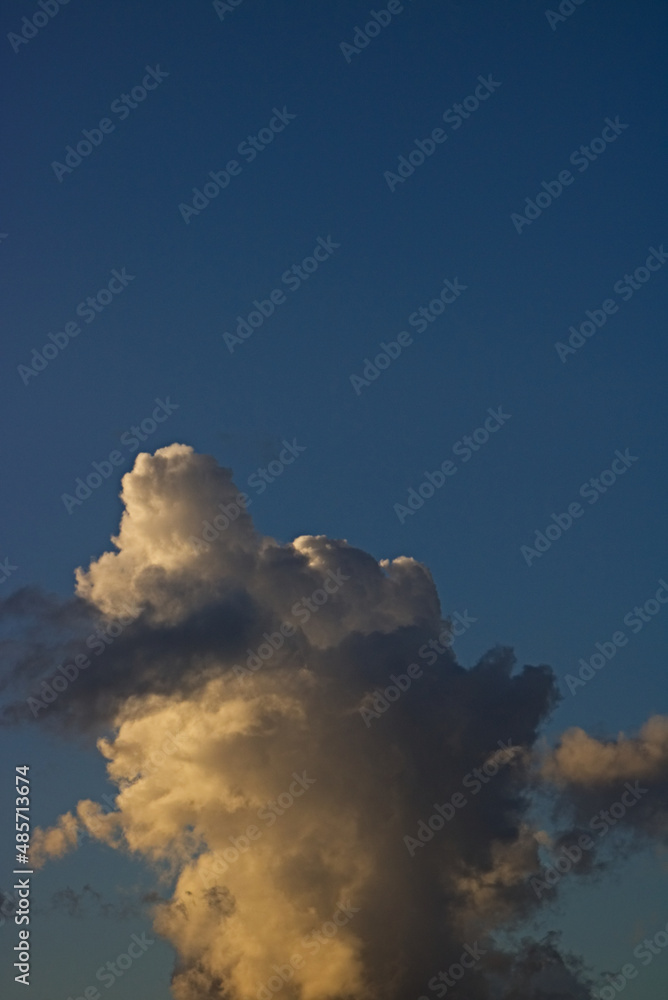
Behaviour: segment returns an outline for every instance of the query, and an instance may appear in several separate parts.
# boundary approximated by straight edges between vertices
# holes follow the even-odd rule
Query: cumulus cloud
[[[514,952],[494,944],[496,931],[512,931],[538,904],[526,881],[540,870],[541,834],[530,821],[536,783],[559,788],[625,776],[639,761],[653,780],[661,775],[666,731],[653,719],[636,743],[618,743],[613,753],[585,735],[567,735],[537,775],[535,763],[539,730],[558,700],[555,676],[546,665],[518,667],[510,649],[494,648],[469,670],[461,667],[448,643],[435,656],[428,644],[449,629],[428,569],[409,557],[379,561],[344,541],[307,535],[285,544],[259,534],[239,499],[229,470],[179,444],[140,456],[123,481],[123,515],[114,548],[77,573],[76,596],[66,612],[75,625],[114,621],[131,604],[135,617],[49,709],[48,718],[67,729],[99,729],[98,747],[118,792],[111,812],[90,801],[81,802],[33,840],[33,862],[42,863],[75,847],[81,832],[146,860],[171,884],[171,898],[154,905],[155,930],[173,944],[177,957],[172,987],[176,1000],[264,1000],[280,987],[286,1000],[398,1000],[424,994],[430,978],[456,965],[465,945],[479,948],[486,956],[466,973],[465,994],[473,1000],[581,997],[586,979],[577,962],[560,953],[555,940],[522,942]],[[393,701],[369,726],[362,709],[391,684]],[[32,680],[44,657],[29,651],[15,669]],[[20,714],[16,704],[4,714],[10,721]],[[457,791],[466,802],[447,809]],[[439,805],[441,822],[425,822]],[[76,648],[77,636],[68,638],[67,653]],[[515,749],[502,757],[499,741]]]
[[[565,732],[556,748],[546,759],[544,769],[545,775],[561,785],[572,785],[584,788],[606,787],[630,779],[640,779],[651,783],[668,780],[668,717],[656,715],[650,718],[642,727],[637,737],[630,738],[621,732],[616,740],[603,741],[590,736],[580,728],[572,728]]]
[[[545,781],[554,785],[559,794],[556,803],[557,812],[572,816],[575,823],[580,825],[619,800],[629,808],[617,833],[622,838],[640,834],[663,843],[668,839],[668,717],[656,715],[648,719],[635,737],[620,733],[613,739],[596,739],[579,728],[568,729],[562,736],[557,746],[541,759],[541,771]]]

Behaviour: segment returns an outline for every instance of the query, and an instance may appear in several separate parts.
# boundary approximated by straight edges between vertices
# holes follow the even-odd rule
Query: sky
[[[76,1000],[92,984],[118,998],[256,997],[307,912],[318,928],[357,887],[362,910],[273,996],[295,999],[438,996],[427,982],[469,943],[496,935],[488,958],[452,994],[478,998],[606,996],[605,977],[631,962],[639,972],[622,986],[627,1000],[655,1000],[668,979],[668,949],[644,965],[633,949],[667,927],[665,652],[668,619],[663,467],[666,253],[663,55],[664,4],[492,2],[291,3],[263,0],[128,5],[26,0],[3,8],[5,107],[0,243],[5,361],[1,376],[7,477],[2,495],[2,854],[1,891],[12,890],[14,768],[30,765],[32,826],[33,850],[30,989],[34,1000]],[[294,774],[320,766],[322,777],[227,877],[200,906],[202,858],[249,823],[244,811],[287,790]],[[527,885],[549,858],[621,795],[628,780],[651,789],[594,851],[539,899]],[[494,752],[500,739],[518,748],[482,797],[413,857],[403,839]],[[249,680],[232,670],[291,614],[285,600],[327,592],[326,604]],[[390,712],[368,702],[450,618],[454,640]],[[27,701],[67,654],[84,649],[96,665],[35,716]],[[560,954],[580,956],[580,972],[541,951],[550,987],[529,977],[527,942],[554,932]],[[128,949],[133,934],[154,940],[124,974],[102,985],[95,970]],[[166,732],[183,740],[162,766],[131,777],[138,747],[161,747]],[[18,997],[11,957],[18,929],[8,912],[0,929],[0,980]],[[94,629],[129,613],[121,632],[96,659]],[[118,816],[96,825],[76,805],[89,799]],[[244,912],[268,928],[257,957]],[[374,936],[372,916],[389,913],[385,941]],[[395,969],[385,949],[400,940],[407,956]],[[223,501],[227,527],[210,526]]]

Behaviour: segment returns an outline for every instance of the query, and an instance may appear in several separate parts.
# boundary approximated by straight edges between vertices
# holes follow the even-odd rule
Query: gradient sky
[[[342,538],[380,558],[411,555],[431,568],[445,612],[467,612],[477,620],[455,648],[466,666],[497,642],[514,646],[520,663],[549,663],[565,695],[546,732],[549,738],[576,724],[597,735],[631,732],[665,705],[666,608],[633,636],[623,616],[652,597],[668,574],[663,513],[665,474],[660,451],[664,419],[666,263],[629,297],[613,287],[668,241],[666,222],[663,57],[667,10],[658,0],[634,4],[586,0],[552,30],[543,4],[412,0],[348,63],[341,48],[368,19],[370,6],[347,0],[312,3],[245,0],[221,19],[210,2],[123,4],[72,0],[15,53],[7,36],[38,9],[33,3],[9,3],[2,14],[6,103],[1,277],[6,348],[1,378],[6,457],[0,558],[15,566],[1,593],[34,583],[67,597],[75,569],[106,551],[120,517],[119,482],[134,460],[121,436],[167,397],[179,407],[148,437],[142,451],[181,441],[215,457],[253,497],[251,512],[260,531],[284,541],[306,533]],[[668,921],[666,855],[635,855],[601,886],[574,885],[541,920],[601,973]],[[32,1000],[66,1000],[94,980],[94,970],[150,924],[145,916],[75,918],[58,911],[35,921]],[[33,822],[47,825],[81,798],[111,794],[101,758],[89,748],[57,742],[35,726],[0,734],[6,776],[21,762],[33,768]],[[46,909],[54,892],[88,883],[106,896],[154,883],[148,870],[100,846],[87,846],[39,874],[32,901]],[[18,369],[123,267],[133,281],[27,385]],[[113,990],[113,997],[168,1000],[171,951],[160,941]],[[592,681],[571,694],[564,678],[621,628],[630,641]],[[585,513],[529,567],[520,552],[552,518],[580,499]],[[178,207],[235,156],[242,170],[200,214],[185,222]],[[448,457],[459,467],[434,496],[402,524],[394,508]],[[287,299],[231,354],[222,336],[279,286]],[[350,378],[404,329],[414,342],[357,396]],[[88,499],[68,513],[61,498],[117,448],[124,461]],[[563,363],[554,346],[611,297],[620,308]],[[448,138],[392,192],[384,174],[441,125]],[[60,182],[52,165],[106,116],[116,127]],[[510,217],[567,168],[575,179],[519,234]],[[581,499],[579,489],[627,449],[638,459],[594,505]],[[466,462],[453,456],[453,446],[500,406],[511,418]],[[446,278],[467,288],[423,333],[408,325],[408,317],[439,294]],[[253,473],[279,456],[284,438],[307,449],[260,495],[247,484]],[[625,988],[627,1000],[655,1000],[668,978],[668,952]],[[321,237],[341,245],[294,291],[280,281],[284,272],[310,255]],[[124,120],[109,107],[157,65],[168,75]],[[296,116],[250,163],[236,149],[283,109]],[[501,85],[456,129],[441,116],[490,76]],[[569,161],[572,153],[603,133],[606,118],[628,125],[584,171]],[[3,888],[8,884],[12,830],[3,818]],[[9,921],[0,931],[3,980],[14,935]]]

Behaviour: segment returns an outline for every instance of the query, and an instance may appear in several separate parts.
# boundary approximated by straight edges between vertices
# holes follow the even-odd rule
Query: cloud
[[[652,782],[668,780],[668,717],[656,715],[650,718],[642,727],[637,737],[631,739],[621,732],[616,740],[597,740],[578,728],[569,729],[563,735],[558,746],[545,762],[544,769],[546,776],[561,785],[571,785],[583,788],[599,788],[634,779]]]
[[[579,728],[571,728],[563,734],[557,746],[542,757],[540,765],[543,778],[554,786],[559,794],[556,803],[557,812],[572,816],[575,825],[582,824],[601,810],[607,811],[618,799],[627,809],[617,832],[621,837],[640,834],[663,843],[668,842],[668,716],[654,715],[645,722],[635,737],[620,732],[616,739],[596,739]]]
[[[636,761],[659,760],[664,730],[654,721],[634,750],[625,744],[609,764],[605,749],[569,735],[537,772],[537,739],[559,697],[554,674],[546,665],[518,667],[511,649],[493,648],[468,670],[459,665],[451,648],[429,656],[427,643],[448,629],[429,569],[409,557],[378,561],[345,541],[306,535],[284,544],[260,535],[238,499],[231,473],[183,444],[140,456],[123,480],[124,511],[114,548],[76,573],[76,594],[66,612],[78,622],[112,622],[130,602],[137,616],[53,705],[52,718],[65,731],[105,731],[97,742],[118,793],[111,813],[86,799],[45,831],[36,831],[31,848],[35,865],[74,849],[81,832],[146,860],[172,887],[170,898],[153,906],[154,929],[173,944],[177,957],[172,986],[176,1000],[264,998],[278,972],[285,1000],[397,1000],[426,993],[428,979],[456,962],[466,944],[484,949],[486,959],[466,974],[470,1000],[581,997],[586,977],[576,961],[560,954],[555,938],[519,943],[513,952],[494,943],[497,931],[512,933],[539,905],[526,882],[540,871],[540,833],[530,818],[536,787],[557,787],[569,795],[575,775],[626,774]],[[369,728],[360,710],[413,662],[420,667],[410,686]],[[410,854],[403,839],[457,791],[466,802]],[[192,543],[223,509],[228,511],[206,546]],[[494,775],[474,786],[461,780],[476,767]],[[517,749],[501,759],[499,740]],[[19,716],[16,702],[5,718]]]
[[[144,914],[143,907],[149,904],[154,905],[160,902],[160,898],[156,892],[140,893],[135,898],[118,902],[104,901],[102,895],[89,884],[84,884],[80,892],[68,886],[52,894],[48,908],[37,908],[37,912],[64,912],[70,917],[81,919],[88,916],[92,913],[96,913],[103,917],[122,920]]]
[[[70,812],[60,816],[56,824],[47,830],[37,827],[33,832],[30,843],[31,859],[35,867],[41,867],[46,858],[60,858],[77,846],[78,838],[78,825],[76,817]]]

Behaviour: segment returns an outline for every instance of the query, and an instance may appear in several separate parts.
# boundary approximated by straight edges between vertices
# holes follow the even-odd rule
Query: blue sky
[[[514,646],[520,663],[549,663],[565,695],[546,732],[550,738],[575,724],[596,735],[633,731],[665,704],[666,607],[635,631],[623,617],[649,600],[668,576],[662,510],[666,479],[660,449],[664,420],[666,264],[639,274],[631,296],[625,281],[667,242],[661,63],[667,8],[656,0],[634,5],[587,0],[551,29],[543,4],[409,0],[359,53],[340,49],[369,18],[369,6],[348,0],[311,4],[246,0],[220,16],[211,3],[82,4],[73,0],[15,52],[5,40],[5,184],[0,217],[5,354],[2,376],[6,466],[1,557],[14,567],[2,593],[35,582],[66,597],[73,587],[73,570],[106,550],[120,518],[119,482],[134,460],[130,432],[168,398],[176,408],[148,434],[144,450],[182,441],[232,468],[260,530],[283,541],[307,533],[343,538],[380,558],[410,555],[430,566],[445,612],[467,612],[477,620],[455,648],[466,666],[497,642]],[[605,888],[575,886],[546,920],[600,972],[631,951],[640,936],[665,925],[666,858],[649,854],[631,859]],[[34,1000],[75,996],[93,969],[149,923],[143,918],[83,921],[54,914],[35,928]],[[35,770],[33,821],[47,824],[81,797],[100,798],[108,789],[101,760],[92,750],[63,744],[34,729],[0,736],[7,765],[28,761]],[[90,881],[99,892],[151,880],[141,866],[90,846],[39,874],[38,896]],[[115,996],[169,997],[170,949],[158,942],[127,979],[115,983]],[[630,640],[592,680],[571,694],[564,678],[621,628]],[[554,346],[611,297],[619,309],[564,362]],[[584,512],[529,567],[520,549],[578,500]],[[449,458],[457,471],[403,523],[394,508]],[[404,330],[413,341],[358,395],[350,379]],[[278,287],[285,296],[253,334],[230,351],[223,337]],[[234,158],[241,168],[200,213],[185,220],[179,208]],[[91,496],[68,512],[62,498],[116,450],[122,459]],[[519,233],[511,218],[566,169],[573,180]],[[384,175],[440,128],[447,135],[394,191]],[[60,180],[54,165],[106,117],[115,127]],[[81,329],[35,377],[19,372],[67,322]],[[625,988],[629,1000],[651,1000],[666,980],[666,955]],[[635,457],[594,504],[580,495],[583,484],[610,468],[618,450]],[[260,493],[248,478],[279,457],[285,439],[306,449]],[[466,460],[453,449],[500,407],[510,417]],[[408,318],[439,296],[447,278],[466,289],[423,329]],[[108,287],[114,270],[132,277],[93,318],[78,305]],[[496,87],[466,119],[442,116],[475,92],[483,77]],[[158,67],[165,75],[135,108],[115,103]],[[316,270],[298,282],[281,278],[324,245],[331,248]],[[39,8],[14,2],[2,14],[5,38]],[[273,139],[252,158],[238,147],[274,120]],[[583,170],[575,152],[603,135],[614,137]],[[7,956],[8,924],[0,932]]]

